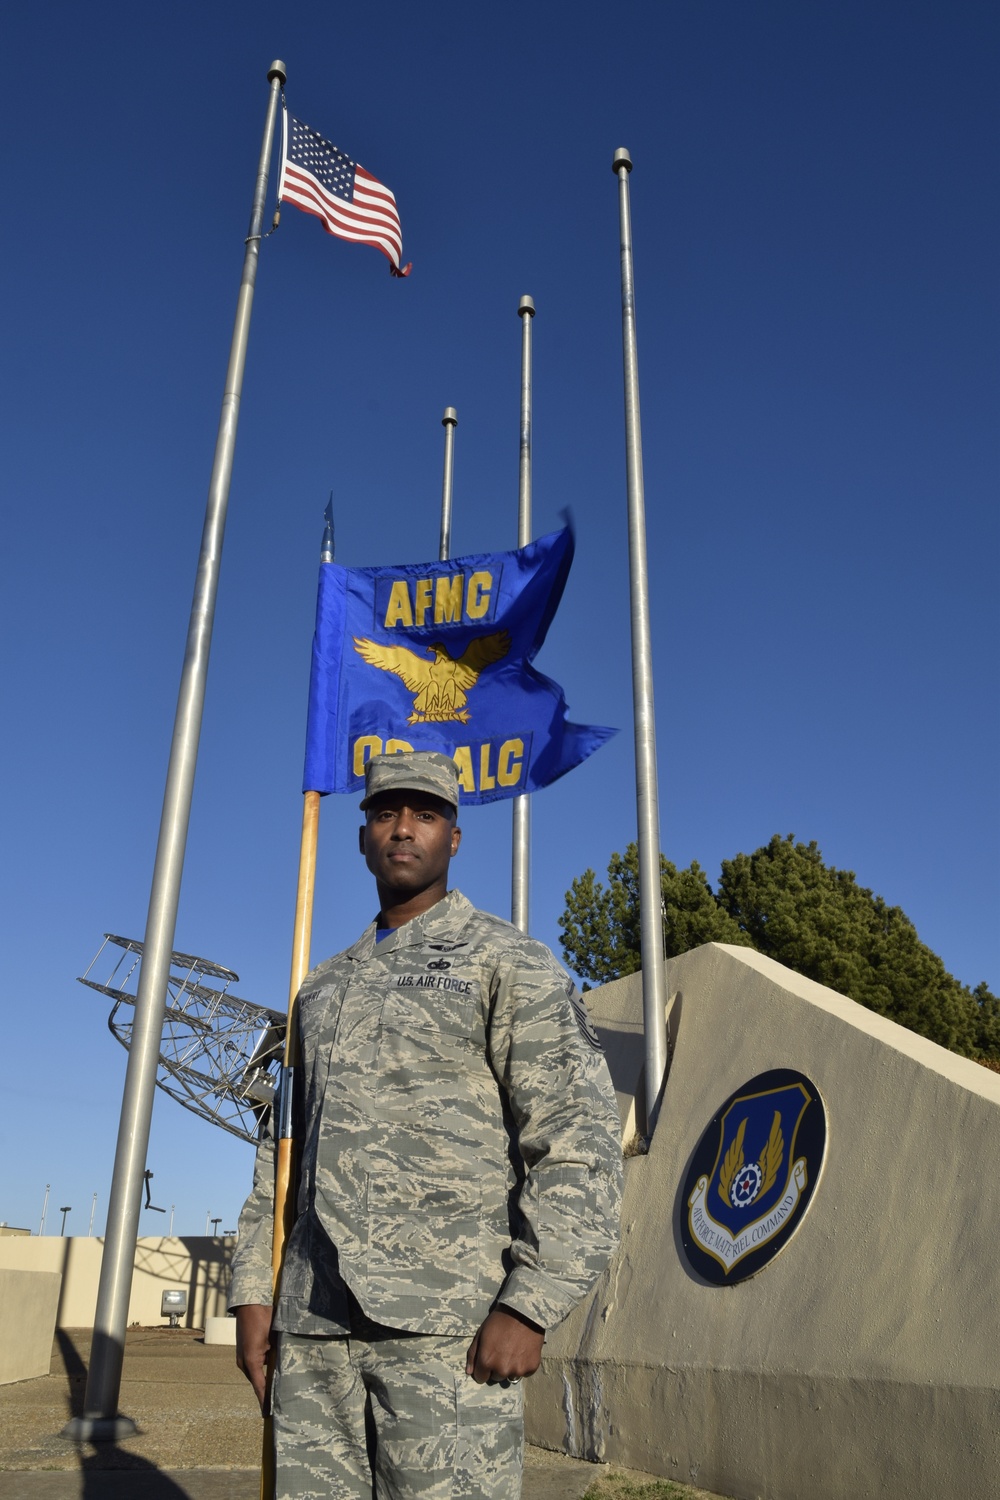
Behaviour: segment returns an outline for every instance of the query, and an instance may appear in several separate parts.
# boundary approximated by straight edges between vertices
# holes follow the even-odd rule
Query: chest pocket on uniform
[[[341,985],[318,988],[301,994],[298,999],[298,1020],[300,1035],[304,1047],[312,1048],[324,1042],[329,1043],[334,1039],[345,987]]]
[[[300,995],[298,1003],[298,1022],[304,1068],[305,1099],[307,1112],[311,1110],[322,1095],[329,1069],[331,1053],[338,1034],[346,986],[341,984],[320,987]]]
[[[387,994],[382,1012],[382,1034],[396,1032],[408,1037],[436,1035],[445,1045],[476,1046],[482,1043],[478,983],[470,972],[451,974],[421,969],[409,974],[396,975]]]

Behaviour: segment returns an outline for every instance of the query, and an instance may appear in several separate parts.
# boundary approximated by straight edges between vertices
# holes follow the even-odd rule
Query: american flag
[[[393,193],[353,160],[303,122],[286,115],[283,134],[283,155],[278,201],[291,203],[304,211],[318,216],[328,233],[349,241],[372,245],[388,257],[392,276],[408,276],[412,265],[400,266],[402,243],[399,218]]]

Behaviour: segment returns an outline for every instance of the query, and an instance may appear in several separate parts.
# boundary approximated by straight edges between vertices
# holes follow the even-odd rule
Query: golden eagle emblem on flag
[[[482,671],[508,654],[511,638],[506,630],[473,640],[459,659],[453,658],[441,643],[431,644],[432,660],[401,646],[386,646],[368,639],[353,638],[356,652],[370,665],[400,677],[407,689],[415,695],[413,709],[407,723],[468,722],[470,715],[466,706],[468,694],[476,684]]]

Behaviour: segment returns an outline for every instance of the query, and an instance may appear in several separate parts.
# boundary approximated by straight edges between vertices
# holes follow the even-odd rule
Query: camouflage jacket
[[[351,948],[313,969],[300,990],[298,1008],[302,1049],[298,1216],[287,1246],[276,1326],[300,1334],[338,1333],[346,1327],[345,1283],[370,1318],[392,1327],[436,1334],[472,1334],[497,1300],[547,1328],[559,1322],[592,1285],[616,1246],[622,1170],[619,1115],[607,1067],[581,998],[548,949],[455,892],[377,943],[374,922]],[[230,1304],[269,1303],[273,1146],[268,1135],[259,1146],[253,1189],[241,1216]]]

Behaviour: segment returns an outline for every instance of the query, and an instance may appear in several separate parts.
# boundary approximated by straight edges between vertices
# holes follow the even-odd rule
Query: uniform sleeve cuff
[[[521,1314],[545,1330],[549,1330],[564,1319],[580,1299],[576,1288],[568,1289],[564,1284],[536,1268],[515,1266],[497,1297],[497,1303]]]
[[[228,1299],[228,1310],[231,1311],[241,1305],[271,1305],[273,1298],[273,1290],[270,1279],[265,1280],[248,1277],[240,1277],[233,1280]]]

